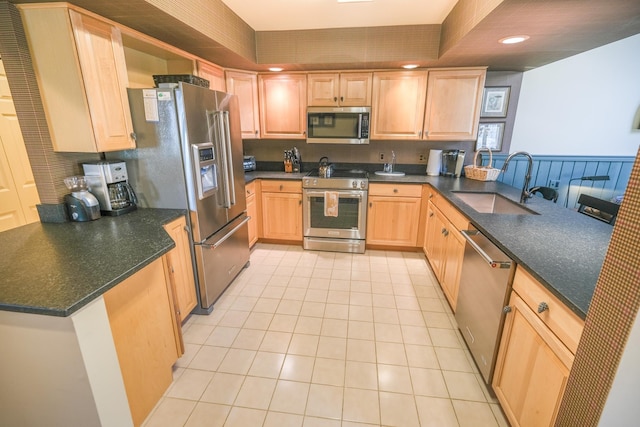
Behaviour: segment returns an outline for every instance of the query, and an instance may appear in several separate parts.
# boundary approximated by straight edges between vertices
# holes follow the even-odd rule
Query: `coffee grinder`
[[[125,162],[120,160],[105,160],[103,161],[84,163],[83,166],[84,172],[87,178],[90,190],[96,196],[99,201],[101,210],[104,215],[113,216],[121,215],[136,210],[137,198],[134,191],[129,184],[127,170]]]
[[[99,202],[95,196],[88,191],[87,181],[84,176],[73,176],[64,178],[64,182],[68,189],[72,191],[71,194],[65,195],[65,201],[69,217],[73,221],[82,222],[94,220],[101,218]]]

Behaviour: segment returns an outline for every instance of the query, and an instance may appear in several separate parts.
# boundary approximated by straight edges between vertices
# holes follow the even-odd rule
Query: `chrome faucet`
[[[503,172],[507,172],[508,165],[512,158],[518,155],[526,156],[528,160],[528,164],[523,186],[520,198],[520,203],[526,203],[526,200],[531,197],[531,193],[529,193],[528,188],[531,177],[533,166],[533,158],[528,152],[520,151],[511,154],[507,157],[503,166],[501,170]]]

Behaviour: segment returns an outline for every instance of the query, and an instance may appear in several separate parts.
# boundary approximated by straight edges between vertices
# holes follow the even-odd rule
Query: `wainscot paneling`
[[[534,162],[530,186],[553,186],[552,181],[558,181],[559,198],[557,203],[573,209],[577,209],[577,200],[580,194],[585,193],[600,198],[608,200],[624,195],[634,162],[634,157],[620,156],[551,156],[533,155]],[[527,166],[526,156],[516,156],[510,163],[507,172],[500,174],[498,180],[504,183],[522,189]],[[507,155],[494,155],[493,167],[502,168]],[[589,176],[602,176],[605,175],[609,176],[609,181],[593,181],[574,179]],[[488,163],[488,156],[483,152],[483,164]],[[571,185],[569,189],[569,182],[572,178]]]

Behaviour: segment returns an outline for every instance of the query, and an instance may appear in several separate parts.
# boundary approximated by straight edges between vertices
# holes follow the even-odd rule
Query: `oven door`
[[[324,204],[325,200],[325,191],[303,189],[303,225],[305,237],[323,237],[343,239],[365,239],[366,225],[366,213],[367,191],[363,190],[330,190],[338,193],[338,216],[325,216]]]

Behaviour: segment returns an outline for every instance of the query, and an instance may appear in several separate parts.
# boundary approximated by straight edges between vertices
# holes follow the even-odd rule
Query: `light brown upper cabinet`
[[[306,113],[307,91],[307,74],[269,74],[267,75],[258,75],[261,138],[284,139],[306,139]]]
[[[198,76],[203,78],[209,81],[210,83],[209,89],[219,91],[225,92],[226,90],[224,70],[216,65],[202,61],[198,61],[197,65],[198,69]]]
[[[428,74],[426,104],[423,133],[423,138],[427,140],[450,141],[476,140],[477,136],[479,120],[486,70],[485,68],[464,68],[462,69],[430,70]]]
[[[34,5],[19,5],[32,58],[54,150],[65,152],[100,152],[135,148],[132,132],[131,116],[126,91],[128,80],[120,29],[95,17],[79,13],[63,4]]]
[[[344,73],[311,73],[307,75],[308,89],[308,106],[371,106],[372,77],[372,73],[356,73],[346,72]]]
[[[370,135],[371,139],[394,140],[421,140],[423,126],[427,79],[427,71],[395,71],[393,72],[373,72],[373,95],[371,129]]]
[[[257,78],[257,73],[236,71],[225,71],[227,92],[233,94],[237,95],[239,103],[241,127],[242,139],[256,139],[260,137],[259,113],[258,107],[259,105],[258,99]]]

